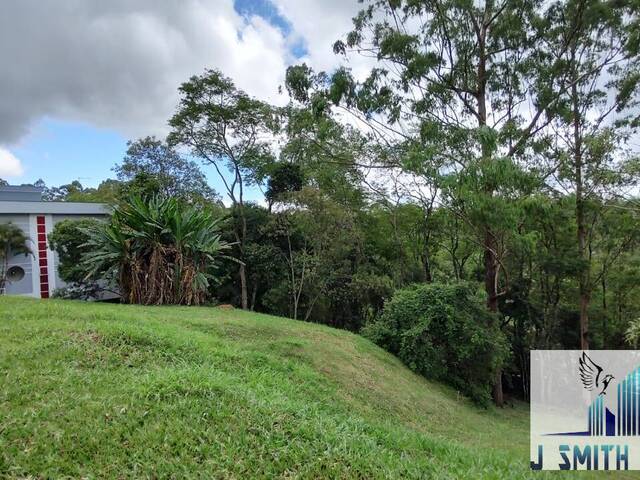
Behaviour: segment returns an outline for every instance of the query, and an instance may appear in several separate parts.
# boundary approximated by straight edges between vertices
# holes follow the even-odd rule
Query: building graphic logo
[[[640,362],[640,351],[531,351],[531,468],[535,470],[630,470],[640,469]]]

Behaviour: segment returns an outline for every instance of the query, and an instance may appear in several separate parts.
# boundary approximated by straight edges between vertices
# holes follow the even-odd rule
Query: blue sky
[[[0,60],[15,67],[0,77],[0,90],[14,92],[0,103],[0,176],[15,184],[30,183],[42,178],[48,185],[61,185],[77,179],[85,186],[96,186],[103,180],[114,176],[112,169],[124,156],[127,140],[149,135],[163,136],[169,131],[166,123],[175,108],[179,83],[207,68],[217,68],[233,78],[237,85],[252,95],[274,103],[286,101],[279,92],[287,65],[304,61],[324,70],[332,64],[331,42],[348,26],[357,1],[345,11],[342,0],[188,0],[166,4],[152,0],[106,3],[99,0],[89,0],[80,8],[70,0],[41,4],[33,0],[8,0],[6,16],[12,19],[0,33]],[[203,166],[213,188],[223,194],[222,184],[211,167]],[[261,192],[254,188],[249,195],[253,199],[261,199]],[[7,161],[8,157],[20,163],[19,169]]]
[[[290,21],[282,15],[274,4],[269,0],[234,0],[234,9],[241,15],[245,17],[249,17],[253,15],[259,16],[278,28],[285,36],[289,36],[293,34],[293,27]],[[297,58],[302,58],[308,53],[303,38],[293,42],[290,46],[291,53]]]
[[[66,122],[49,118],[42,118],[19,146],[11,150],[21,160],[24,168],[24,175],[18,179],[22,182],[32,182],[41,178],[49,185],[59,185],[77,179],[84,185],[95,186],[103,180],[113,175],[110,169],[124,157],[127,139],[117,131],[98,128],[85,123]]]

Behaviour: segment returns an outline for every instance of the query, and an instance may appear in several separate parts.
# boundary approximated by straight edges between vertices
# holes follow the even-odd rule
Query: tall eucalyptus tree
[[[555,89],[561,93],[554,119],[549,130],[553,141],[552,148],[558,169],[550,179],[553,186],[574,196],[575,204],[577,251],[582,264],[578,275],[580,322],[580,348],[589,349],[589,306],[593,289],[592,258],[594,230],[608,202],[614,201],[621,191],[621,187],[637,183],[637,160],[627,154],[624,149],[627,140],[640,123],[640,117],[637,112],[640,75],[638,52],[637,12],[628,2],[610,2],[599,0],[567,0],[551,4],[547,10],[548,30],[545,36],[545,44],[561,64],[561,72],[554,78]]]
[[[262,178],[265,164],[270,164],[273,156],[270,145],[278,126],[276,110],[268,104],[250,97],[244,92],[237,89],[231,80],[217,71],[209,70],[202,75],[193,77],[179,88],[181,96],[177,112],[169,122],[173,130],[168,138],[169,143],[183,145],[190,148],[193,155],[213,166],[223,185],[238,220],[234,228],[234,235],[239,251],[239,270],[241,307],[248,309],[248,286],[244,259],[247,236],[247,221],[245,211],[245,188]],[[224,174],[225,169],[231,174]]]
[[[524,160],[534,137],[550,120],[550,113],[558,97],[549,79],[558,67],[556,59],[539,50],[539,40],[545,29],[542,3],[516,0],[474,2],[441,0],[378,0],[370,2],[354,20],[354,28],[343,41],[335,42],[334,51],[347,55],[355,53],[369,57],[375,62],[366,79],[357,82],[349,71],[342,69],[333,76],[332,92],[333,100],[362,113],[361,118],[382,136],[411,143],[414,147],[404,164],[405,169],[419,173],[427,172],[442,184],[441,197],[474,233],[483,250],[484,278],[487,307],[491,312],[497,312],[499,299],[506,285],[504,259],[507,253],[506,238],[513,230],[521,214],[517,200],[534,188],[535,183]],[[493,397],[497,404],[503,403],[501,381],[497,378]]]

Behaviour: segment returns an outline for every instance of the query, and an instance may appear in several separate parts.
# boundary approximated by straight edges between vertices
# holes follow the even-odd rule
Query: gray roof
[[[75,215],[109,215],[111,211],[110,207],[106,204],[98,203],[70,202],[54,202],[32,201],[0,201],[0,214],[52,214]]]
[[[43,189],[38,187],[30,186],[22,186],[0,185],[0,201],[21,201],[19,202],[32,201],[38,202],[42,201],[42,195]]]

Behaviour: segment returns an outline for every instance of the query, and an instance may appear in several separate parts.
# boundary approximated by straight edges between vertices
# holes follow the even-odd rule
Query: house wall
[[[28,256],[20,255],[11,256],[8,263],[9,267],[18,266],[24,270],[24,277],[18,282],[7,282],[5,294],[27,295],[39,298],[48,298],[56,288],[64,287],[65,283],[59,276],[58,271],[59,260],[57,254],[49,248],[47,237],[57,223],[66,219],[97,218],[106,218],[106,215],[44,214],[33,213],[27,214],[0,214],[0,223],[12,223],[18,226],[30,239],[29,246],[33,254]]]
[[[14,283],[7,282],[6,289],[6,294],[11,294],[30,295],[35,296],[34,291],[34,279],[33,275],[34,269],[34,264],[32,256],[16,255],[10,256],[8,263],[9,267],[16,265],[22,268],[25,272],[25,276],[21,281]],[[17,226],[27,235],[31,238],[31,224],[29,215],[12,215],[2,214],[0,217],[0,223],[11,223]],[[30,247],[33,251],[34,246],[30,243]]]

